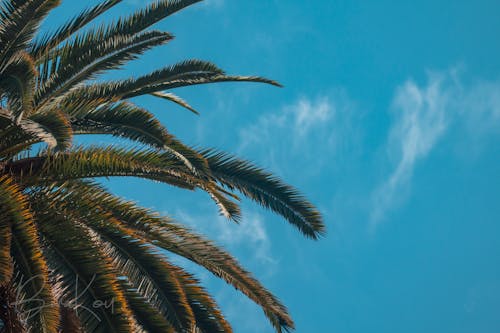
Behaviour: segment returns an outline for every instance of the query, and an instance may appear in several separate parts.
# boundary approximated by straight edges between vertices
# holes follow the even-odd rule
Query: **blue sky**
[[[272,171],[302,190],[322,211],[329,231],[318,243],[305,239],[279,218],[245,201],[243,221],[238,227],[218,216],[216,208],[206,194],[186,192],[139,180],[117,179],[105,183],[117,193],[173,217],[210,236],[230,251],[288,306],[300,332],[404,332],[500,332],[500,129],[500,2],[491,0],[461,1],[365,1],[351,0],[325,1],[273,0],[251,1],[208,0],[178,14],[157,26],[177,36],[169,45],[150,52],[115,75],[138,75],[189,57],[213,61],[230,73],[263,75],[284,83],[284,89],[252,84],[224,84],[186,88],[176,91],[202,113],[200,117],[153,98],[140,98],[136,102],[151,109],[174,134],[191,144],[219,148],[245,157]],[[273,332],[259,308],[207,273],[190,265],[216,298],[237,332]],[[53,17],[53,23],[95,1],[74,2],[66,0]],[[142,1],[125,1],[111,16],[127,13],[142,6]]]

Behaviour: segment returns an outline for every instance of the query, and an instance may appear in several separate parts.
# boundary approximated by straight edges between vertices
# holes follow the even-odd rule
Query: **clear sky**
[[[115,75],[134,76],[186,58],[209,59],[233,74],[259,74],[282,82],[284,89],[254,84],[224,84],[186,88],[176,91],[202,113],[199,117],[155,98],[140,98],[137,102],[153,111],[172,132],[189,144],[214,147],[241,155],[271,170],[302,190],[322,210],[328,229],[328,236],[316,242],[305,239],[281,219],[248,202],[244,202],[244,220],[238,227],[218,217],[215,205],[202,192],[187,192],[139,180],[123,179],[104,182],[116,192],[192,226],[229,250],[288,306],[300,333],[332,332],[347,333],[385,332],[500,333],[500,2],[496,0],[441,1],[279,0],[209,0],[185,10],[157,26],[174,34],[177,38],[166,46],[150,52]],[[205,271],[189,266],[208,286],[238,333],[273,332],[260,309],[224,284],[211,278]],[[95,1],[67,1],[52,17],[54,23]],[[138,9],[145,2],[127,0],[114,11],[112,16]]]

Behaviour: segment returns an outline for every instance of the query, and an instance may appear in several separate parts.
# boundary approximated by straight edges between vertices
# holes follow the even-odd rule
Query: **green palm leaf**
[[[184,188],[193,189],[197,186],[198,179],[186,172],[185,167],[171,154],[165,153],[160,155],[156,151],[148,150],[132,150],[113,148],[92,147],[84,149],[82,148],[67,152],[55,153],[49,151],[43,152],[35,157],[22,159],[6,163],[5,171],[15,176],[26,185],[32,185],[42,181],[49,183],[55,181],[61,181],[84,178],[119,176],[134,176],[163,182]]]
[[[261,306],[268,317],[275,327],[294,327],[293,322],[287,312],[286,308],[247,271],[231,255],[208,240],[189,229],[173,222],[167,218],[129,202],[116,197],[106,191],[100,185],[87,181],[67,183],[59,187],[57,191],[45,195],[52,201],[61,200],[58,198],[68,198],[66,205],[70,203],[78,203],[78,207],[83,211],[101,212],[101,214],[114,217],[114,222],[124,228],[129,229],[128,233],[133,234],[135,238],[143,239],[148,242],[175,254],[188,259],[202,266],[215,275],[223,279]]]
[[[5,131],[10,133],[0,144],[0,158],[8,158],[16,155],[32,145],[36,143],[44,142],[50,148],[63,149],[67,148],[71,145],[73,130],[66,116],[60,112],[49,112],[45,114],[38,113],[33,115],[28,118],[24,118],[17,124],[11,123],[11,126]]]
[[[207,159],[213,177],[223,185],[230,189],[236,189],[246,196],[265,207],[270,209],[286,218],[291,223],[295,226],[306,236],[316,239],[325,232],[324,226],[320,214],[311,203],[310,203],[294,188],[282,182],[279,178],[248,162],[225,153],[218,152],[214,150],[206,150],[201,152]]]
[[[107,30],[109,31],[109,35],[122,34],[131,35],[136,34],[148,28],[169,16],[185,8],[203,0],[157,0],[146,7],[125,18],[121,18],[117,21],[111,24]]]
[[[162,32],[156,31],[145,32],[141,34],[132,36],[125,36],[117,35],[103,40],[104,31],[100,30],[93,35],[87,35],[77,39],[57,51],[56,55],[46,61],[58,65],[54,69],[43,74],[46,80],[41,81],[39,89],[35,97],[35,103],[39,106],[51,98],[51,96],[58,96],[67,91],[76,85],[86,80],[90,79],[107,70],[118,68],[126,62],[138,58],[136,57],[151,48],[165,43],[173,37],[170,34]],[[43,66],[47,68],[50,66]]]
[[[156,148],[165,150],[172,153],[185,163],[188,168],[195,172],[199,171],[204,173],[208,173],[207,162],[199,153],[181,143],[172,135],[167,130],[151,113],[129,102],[120,102],[113,104],[106,104],[99,107],[93,107],[92,102],[86,107],[76,104],[66,107],[66,111],[72,119],[71,124],[75,134],[105,134],[122,137],[148,145]]]
[[[161,98],[179,105],[187,109],[197,115],[200,113],[197,111],[183,99],[176,95],[171,93],[159,91],[157,91],[150,94],[154,96]]]
[[[11,118],[15,120],[16,124],[20,122],[24,114],[29,115],[31,112],[33,104],[33,97],[34,79],[36,75],[36,71],[33,60],[25,51],[19,51],[13,55],[0,71],[0,98],[8,100],[8,108]]]
[[[179,268],[174,266],[172,269],[176,274],[182,287],[186,293],[189,304],[193,311],[196,322],[196,327],[200,332],[207,333],[225,332],[229,333],[233,332],[231,327],[222,314],[214,300],[210,296],[200,285],[198,280],[196,279],[190,274]]]
[[[48,55],[50,51],[59,45],[93,20],[104,13],[111,8],[123,0],[107,0],[91,8],[85,10],[75,17],[60,27],[54,32],[46,35],[39,40],[35,41],[31,48],[30,53],[37,61],[41,58]]]
[[[0,4],[0,319],[3,330],[14,332],[180,332],[193,333],[231,332],[231,328],[215,302],[195,277],[169,262],[165,256],[165,251],[187,258],[233,286],[260,306],[278,333],[295,327],[285,307],[227,252],[193,231],[132,203],[115,197],[94,182],[94,178],[122,176],[142,178],[191,190],[200,189],[208,193],[218,206],[221,214],[236,222],[240,221],[239,193],[282,216],[309,238],[317,239],[325,230],[320,214],[312,204],[295,189],[268,172],[248,162],[214,150],[197,150],[186,145],[175,137],[148,111],[132,103],[130,98],[151,95],[176,104],[197,114],[196,110],[184,100],[171,92],[175,88],[221,82],[255,82],[281,86],[275,81],[257,76],[229,75],[212,63],[200,60],[186,60],[134,78],[114,81],[89,82],[104,73],[118,68],[152,48],[164,44],[174,38],[169,33],[149,29],[153,24],[201,0],[158,0],[127,17],[93,27],[88,24],[122,1],[106,0],[85,10],[55,30],[40,37],[35,36],[41,22],[60,0],[2,0]],[[136,148],[87,145],[71,148],[74,135],[108,135],[128,139]],[[74,303],[74,291],[83,286],[86,291]],[[113,309],[94,304],[113,299]]]
[[[123,290],[128,303],[138,323],[148,332],[156,332],[175,333],[174,327],[169,323],[158,309],[153,306],[149,300],[138,292],[138,290],[125,281],[121,281],[122,287]]]
[[[166,99],[190,109],[192,108],[174,95],[165,95],[164,90],[172,89],[186,86],[222,82],[253,82],[264,83],[278,86],[282,86],[275,81],[260,77],[254,76],[235,76],[227,75],[219,68],[213,64],[208,62],[197,60],[189,60],[172,65],[137,78],[112,82],[98,83],[85,86],[76,89],[67,97],[72,100],[78,99],[107,101],[124,99],[149,94],[155,94],[157,97],[159,92]]]
[[[14,263],[16,275],[12,281],[16,288],[15,308],[22,310],[25,323],[28,328],[38,332],[52,332],[56,333],[59,320],[58,306],[53,297],[48,281],[48,273],[45,259],[42,254],[36,228],[34,224],[32,213],[28,208],[26,197],[22,194],[12,180],[3,175],[0,179],[0,189],[2,224],[2,228],[11,227],[11,247],[6,243],[2,243],[1,254],[4,262],[5,251],[10,252]],[[1,266],[3,285],[10,276],[11,260]]]
[[[45,251],[49,259],[49,264],[52,270],[52,278],[60,285],[62,296],[66,304],[73,304],[76,296],[77,304],[75,308],[82,324],[88,332],[132,332],[131,314],[118,281],[117,273],[102,250],[94,240],[95,236],[77,222],[71,220],[42,199],[32,196],[32,204],[39,213],[36,217],[37,223],[44,240]],[[96,306],[96,302],[109,304],[114,306]]]
[[[1,23],[2,27],[0,30],[0,45],[3,45],[0,49],[0,73],[4,70],[11,57],[18,52],[25,51],[39,25],[51,9],[55,8],[59,4],[60,0],[29,0],[23,1],[7,0],[4,1],[1,15],[2,19]]]
[[[13,223],[23,223],[25,218],[29,213],[25,210],[23,198],[20,195],[17,189],[13,184],[13,180],[7,176],[2,176],[0,179],[0,207],[3,207],[0,211],[0,286],[7,285],[12,276],[12,265],[10,253],[11,247],[11,229]]]
[[[112,255],[115,263],[136,289],[148,299],[153,299],[154,306],[162,311],[171,324],[179,331],[187,329],[194,325],[208,333],[223,332],[231,332],[230,326],[225,320],[215,303],[194,278],[174,265],[168,263],[164,257],[159,255],[153,246],[147,243],[143,242],[132,233],[118,224],[114,223],[112,217],[99,216],[99,214],[88,214],[79,217],[95,229],[112,247],[108,250]],[[75,215],[82,211],[80,207],[79,212],[72,211]]]
[[[45,194],[41,197],[48,198],[59,211],[64,211],[66,216],[71,216],[93,228],[109,245],[106,251],[113,257],[113,261],[123,275],[127,276],[129,283],[148,299],[152,300],[153,305],[164,313],[171,324],[178,330],[189,328],[195,324],[199,327],[218,327],[217,330],[208,330],[208,332],[231,331],[229,326],[213,301],[193,277],[167,262],[165,258],[159,255],[152,244],[140,240],[133,230],[128,229],[104,211],[91,206],[91,202],[82,205],[78,204],[81,193],[76,186],[74,193],[70,188],[66,187],[55,192]],[[178,312],[183,309],[187,310],[184,312]]]
[[[200,188],[208,193],[218,206],[222,214],[229,218],[238,219],[239,215],[239,209],[235,203],[229,199],[227,193],[205,178],[192,173],[178,157],[168,152],[160,154],[156,151],[146,150],[132,150],[94,147],[94,148],[79,149],[68,152],[60,153],[44,152],[38,156],[10,162],[5,167],[5,171],[16,176],[19,181],[28,186],[38,182],[50,183],[56,181],[62,181],[88,178],[118,176],[132,176],[161,182],[186,189]]]

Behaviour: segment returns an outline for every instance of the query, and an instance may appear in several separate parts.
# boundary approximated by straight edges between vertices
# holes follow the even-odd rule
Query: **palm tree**
[[[106,71],[117,69],[153,47],[168,43],[173,37],[170,33],[148,29],[157,22],[201,0],[157,1],[136,13],[108,24],[89,26],[90,22],[122,1],[107,0],[82,12],[52,33],[36,36],[40,23],[60,2],[56,0],[0,0],[0,332],[231,332],[231,328],[212,298],[192,275],[168,261],[168,252],[181,256],[203,267],[240,291],[260,306],[277,331],[293,329],[294,325],[285,307],[228,253],[204,237],[164,216],[113,195],[94,179],[101,177],[126,176],[143,178],[191,190],[200,189],[208,193],[224,216],[237,222],[240,218],[237,192],[282,216],[309,238],[316,239],[325,232],[320,213],[299,192],[276,177],[249,162],[216,150],[191,148],[179,141],[148,111],[131,102],[132,97],[151,95],[177,104],[196,113],[190,105],[170,91],[177,87],[229,81],[259,82],[279,86],[276,82],[261,77],[228,75],[214,64],[198,60],[190,60],[165,67],[148,74],[124,80],[111,81],[93,80]],[[104,134],[135,141],[135,148],[88,145],[72,147],[73,135]]]

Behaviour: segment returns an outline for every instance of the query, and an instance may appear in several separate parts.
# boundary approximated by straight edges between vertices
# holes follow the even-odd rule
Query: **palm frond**
[[[215,303],[194,278],[174,265],[167,262],[165,257],[159,255],[153,246],[140,240],[132,233],[118,224],[114,223],[112,217],[99,218],[100,214],[89,214],[82,218],[102,236],[105,240],[109,241],[114,249],[115,262],[121,269],[122,273],[128,277],[130,282],[148,299],[152,299],[156,308],[162,309],[170,323],[179,330],[187,329],[195,325],[207,333],[224,332],[231,332],[230,326],[225,320]],[[184,313],[180,312],[184,309],[188,311]],[[89,216],[98,217],[97,219],[93,219]],[[168,305],[165,310],[164,303]],[[176,313],[175,317],[171,313]]]
[[[46,263],[42,254],[36,227],[34,223],[32,214],[28,207],[27,199],[11,181],[5,178],[0,182],[3,189],[10,190],[13,199],[18,206],[16,212],[18,218],[11,220],[12,235],[11,254],[14,261],[15,269],[17,273],[13,282],[18,296],[16,300],[17,309],[26,320],[26,326],[33,331],[48,332],[56,333],[59,319],[59,312],[58,305],[54,300],[48,280],[48,273]]]
[[[78,205],[72,192],[57,192],[47,193],[36,197],[50,200],[52,208],[68,219],[82,223],[93,229],[101,240],[93,241],[101,244],[99,246],[117,269],[121,276],[125,276],[128,282],[156,308],[161,310],[165,317],[177,331],[184,331],[193,325],[195,318],[182,287],[174,273],[173,266],[153,252],[152,246],[134,237],[119,225],[113,222],[113,217],[97,211],[89,211],[85,205]]]
[[[66,304],[73,304],[81,323],[88,332],[132,332],[131,312],[127,305],[125,297],[119,284],[117,273],[105,255],[95,242],[95,236],[90,233],[76,221],[72,220],[57,210],[53,204],[47,202],[42,198],[31,196],[31,202],[37,212],[36,218],[39,229],[43,237],[45,252],[48,258],[53,280],[60,285],[62,296]],[[95,304],[112,304],[112,306],[95,306]],[[75,292],[77,299],[75,305]]]
[[[37,74],[33,60],[26,51],[18,51],[4,64],[4,68],[0,69],[0,97],[8,102],[8,110],[12,118],[16,123],[20,122],[24,114],[29,115],[31,112],[33,104],[34,79]]]
[[[173,266],[163,258],[154,253],[152,246],[135,238],[116,225],[112,224],[110,220],[97,221],[87,216],[85,222],[95,229],[111,246],[106,249],[113,259],[113,263],[119,270],[138,291],[142,295],[149,300],[151,305],[160,310],[171,325],[178,331],[185,331],[195,324],[195,317],[180,282],[174,273]]]
[[[13,180],[8,176],[5,175],[0,177],[0,287],[8,284],[12,276],[12,262],[10,254],[11,249],[12,227],[12,223],[24,223],[25,218],[29,216],[29,212],[24,205],[24,199],[14,184]]]
[[[15,175],[25,186],[73,179],[116,176],[134,176],[163,182],[188,189],[194,189],[198,184],[200,180],[191,175],[182,163],[178,159],[167,153],[160,154],[156,151],[148,150],[132,150],[113,148],[89,147],[91,148],[82,148],[56,153],[49,151],[43,152],[35,157],[25,158],[7,163],[4,168],[5,172]]]
[[[74,94],[83,96],[88,99],[99,99],[111,96],[115,96],[123,98],[129,98],[173,88],[196,84],[211,83],[229,81],[244,81],[265,83],[280,86],[277,82],[267,79],[255,76],[234,76],[226,75],[220,68],[209,62],[194,59],[181,62],[133,79],[112,82],[100,83],[80,88]]]
[[[88,101],[67,99],[61,107],[70,119],[74,134],[102,134],[122,137],[166,151],[172,154],[185,164],[195,174],[209,175],[208,165],[203,156],[193,149],[185,145],[168,132],[166,128],[148,111],[129,102],[104,103],[94,100]],[[22,123],[25,132],[32,135],[17,135],[13,133],[5,136],[4,141],[0,143],[0,157],[14,150],[14,154],[25,147],[40,141],[46,142],[52,148],[65,144],[69,145],[68,140],[64,141],[64,135],[60,140],[43,130],[40,125],[28,120]],[[0,111],[0,120],[6,118],[8,124],[12,125],[8,114],[4,115]],[[29,140],[32,136],[41,140]],[[61,115],[57,113],[53,121]],[[34,118],[39,118],[41,114],[36,114]]]
[[[45,114],[38,113],[33,115],[27,119],[23,119],[17,124],[11,122],[9,127],[4,131],[6,135],[0,142],[0,159],[8,160],[25,150],[36,143],[44,142],[50,149],[63,149],[69,147],[71,143],[73,131],[65,115],[59,112],[49,112]]]
[[[107,0],[83,11],[78,15],[70,20],[60,27],[54,32],[48,33],[38,40],[33,43],[30,50],[30,54],[38,61],[45,56],[52,50],[70,37],[76,32],[84,27],[93,20],[107,11],[114,6],[123,0]]]
[[[107,148],[93,147],[77,149],[58,153],[44,152],[35,157],[25,158],[7,163],[4,167],[5,171],[13,175],[27,187],[36,183],[48,183],[56,181],[62,181],[87,178],[118,176],[132,176],[161,182],[182,188],[192,190],[199,188],[207,192],[217,204],[221,212],[226,216],[237,221],[239,217],[239,209],[235,203],[227,198],[227,193],[218,187],[205,177],[197,175],[189,170],[179,158],[172,153],[149,150],[130,150],[106,147]]]
[[[212,63],[195,59],[184,61],[178,63],[153,72],[135,79],[131,79],[123,82],[123,86],[128,93],[123,94],[125,98],[138,96],[141,95],[138,91],[146,87],[154,86],[177,80],[193,80],[197,78],[204,78],[219,75],[224,75],[224,71]]]
[[[199,153],[207,158],[213,177],[224,186],[232,190],[238,190],[247,197],[282,216],[301,231],[305,235],[311,238],[316,239],[325,233],[325,227],[322,221],[321,215],[311,203],[294,188],[284,183],[277,177],[260,168],[255,166],[249,162],[237,158],[231,155],[213,150],[206,150]]]
[[[159,91],[191,86],[205,84],[225,82],[250,82],[270,84],[278,87],[282,87],[282,85],[275,81],[266,78],[255,76],[245,76],[225,75],[219,74],[221,75],[212,75],[208,76],[198,75],[191,77],[177,79],[161,82],[163,83],[148,85],[143,87],[124,96],[127,98],[135,97]]]
[[[199,153],[183,144],[167,131],[167,129],[148,111],[129,102],[121,102],[113,104],[106,104],[96,107],[90,103],[86,107],[81,104],[69,104],[64,108],[71,118],[71,123],[75,134],[104,134],[122,137],[148,145],[158,149],[165,150],[173,154],[186,164],[191,171],[205,174],[209,173],[207,162]]]
[[[154,307],[148,299],[139,293],[137,289],[132,286],[126,281],[121,281],[122,287],[123,290],[128,303],[138,323],[148,332],[156,332],[175,333],[174,327],[167,321],[157,308]]]
[[[88,34],[69,43],[62,48],[51,58],[45,61],[57,65],[49,71],[49,65],[42,65],[43,68],[48,68],[42,74],[35,100],[35,105],[41,105],[53,96],[59,96],[66,92],[76,85],[86,80],[93,78],[107,70],[118,68],[126,62],[135,59],[141,54],[155,46],[163,44],[173,38],[170,34],[158,31],[151,31],[132,36],[115,35],[103,40],[103,31],[99,30],[94,34]]]
[[[275,327],[293,328],[294,324],[287,312],[286,308],[247,271],[241,267],[237,260],[228,253],[208,240],[189,229],[173,222],[168,218],[160,216],[156,213],[138,206],[131,202],[116,197],[108,192],[101,186],[95,183],[87,181],[78,181],[64,184],[60,186],[58,194],[52,193],[50,197],[54,195],[69,199],[64,204],[77,203],[83,212],[98,212],[112,216],[116,223],[121,224],[121,228],[131,229],[127,232],[133,234],[135,238],[141,239],[182,257],[186,258],[203,267],[218,277],[222,278],[263,308],[266,315]]]
[[[209,184],[202,187],[210,196],[219,208],[219,213],[226,218],[233,221],[238,223],[241,218],[241,212],[240,208],[237,203],[230,199],[228,193],[219,187],[213,184]]]
[[[140,91],[148,87],[157,85],[174,80],[198,78],[223,74],[222,70],[212,63],[195,59],[184,61],[136,78],[118,81],[92,84],[75,89],[68,97],[72,99],[99,100],[122,99],[143,95]],[[153,90],[145,94],[151,93],[165,89],[159,89]]]
[[[70,121],[63,112],[52,111],[45,113],[37,113],[31,116],[29,120],[37,124],[37,129],[42,130],[38,135],[34,135],[48,144],[49,148],[54,148],[59,150],[63,150],[70,147],[73,136],[73,132]]]
[[[174,266],[173,269],[176,275],[180,279],[180,284],[186,293],[189,304],[193,310],[196,321],[196,327],[199,332],[204,333],[232,333],[232,329],[230,325],[226,320],[215,301],[213,299],[200,284],[199,281],[190,274],[178,267]]]
[[[64,109],[72,119],[71,124],[76,134],[88,134],[92,133],[101,134],[107,134],[122,137],[161,149],[170,141],[171,136],[163,125],[150,113],[144,109],[127,102],[122,102],[114,104],[109,104],[87,111],[81,108],[76,108],[74,113],[71,107]]]
[[[185,8],[203,0],[157,0],[143,9],[139,10],[133,14],[125,18],[121,18],[111,24],[107,30],[109,35],[121,34],[122,35],[133,35],[141,32],[169,16]]]
[[[183,107],[187,109],[197,115],[199,115],[199,112],[197,111],[183,99],[176,95],[171,93],[159,91],[158,91],[151,93],[151,95],[170,101]]]
[[[5,67],[5,66],[12,56],[18,52],[26,50],[34,35],[41,22],[52,9],[59,5],[60,0],[28,0],[24,1],[6,0],[2,12],[2,28],[0,31],[0,73]]]

